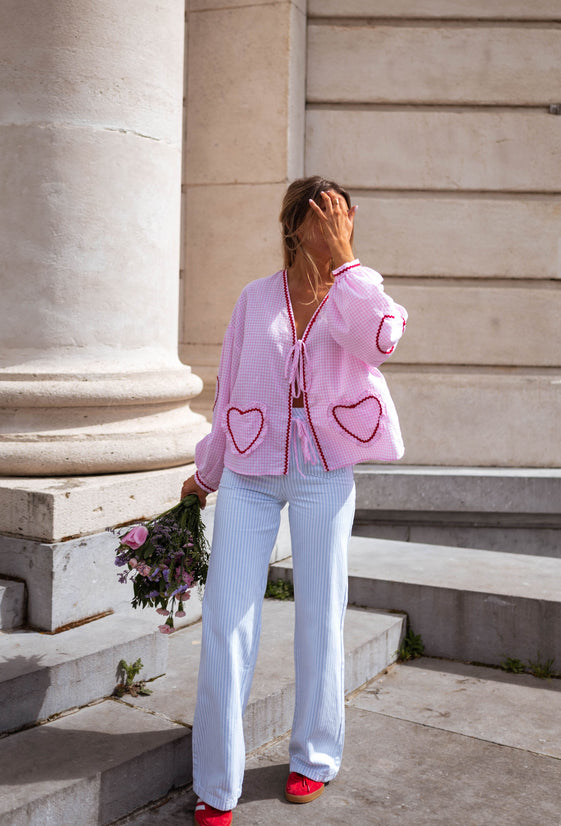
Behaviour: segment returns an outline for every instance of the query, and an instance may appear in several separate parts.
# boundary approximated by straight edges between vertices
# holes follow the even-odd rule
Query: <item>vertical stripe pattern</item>
[[[291,429],[289,470],[287,475],[242,476],[225,468],[219,488],[209,573],[203,603],[203,635],[193,738],[193,765],[194,789],[199,798],[219,809],[233,809],[241,793],[245,761],[245,749],[242,718],[249,696],[258,648],[261,623],[261,611],[270,557],[277,536],[281,509],[288,502],[293,559],[296,612],[295,641],[296,704],[290,746],[290,769],[324,782],[333,778],[339,769],[344,738],[344,665],[343,624],[347,598],[347,548],[353,520],[355,495],[352,467],[325,472],[317,453],[307,461],[294,424]],[[293,417],[305,421],[304,409],[293,409]]]

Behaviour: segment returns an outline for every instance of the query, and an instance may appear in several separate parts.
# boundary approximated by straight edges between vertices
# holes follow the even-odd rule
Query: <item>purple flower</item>
[[[127,559],[119,555],[120,556],[117,556],[114,562],[115,565],[121,567],[127,564]]]
[[[121,540],[121,543],[135,550],[141,547],[145,542],[148,536],[148,531],[146,527],[142,525],[133,527]]]
[[[149,598],[153,599],[159,597],[159,591],[154,590],[154,591],[149,592]]]

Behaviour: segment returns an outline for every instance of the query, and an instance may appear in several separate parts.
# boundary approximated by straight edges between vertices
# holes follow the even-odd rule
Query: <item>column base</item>
[[[194,465],[189,465],[167,470],[98,477],[74,477],[70,479],[0,479],[0,576],[16,577],[25,581],[28,597],[27,626],[51,632],[61,631],[70,624],[96,617],[106,612],[131,613],[153,616],[155,629],[162,619],[151,609],[132,611],[132,587],[118,582],[114,558],[118,540],[107,528],[148,519],[167,509],[179,500],[182,481],[193,473]],[[200,617],[200,601],[195,588],[190,599],[185,605],[186,616],[177,626],[192,622]],[[203,514],[209,541],[212,535],[213,505],[212,496]]]
[[[200,393],[203,383],[186,365],[175,368],[154,370],[147,372],[88,375],[77,372],[56,375],[40,374],[11,374],[5,371],[0,382],[0,474],[12,476],[44,476],[97,474],[149,470],[182,465],[193,460],[196,443],[211,429],[204,417],[190,409],[189,401]]]

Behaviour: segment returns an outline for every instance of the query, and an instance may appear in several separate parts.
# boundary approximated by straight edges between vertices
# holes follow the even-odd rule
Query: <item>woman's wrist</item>
[[[335,277],[344,273],[351,269],[361,266],[360,262],[358,258],[354,258],[354,259],[347,261],[338,267],[332,270],[332,276]]]
[[[347,263],[354,260],[355,257],[350,244],[343,244],[329,250],[331,251],[333,266],[333,270],[335,270]]]

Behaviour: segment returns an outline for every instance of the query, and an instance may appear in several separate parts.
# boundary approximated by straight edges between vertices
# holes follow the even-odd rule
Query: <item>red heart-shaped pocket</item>
[[[344,404],[335,405],[332,409],[333,415],[338,425],[347,433],[362,443],[367,443],[373,439],[378,429],[382,413],[382,406],[379,400],[374,396],[368,396],[353,404],[343,405]]]
[[[241,410],[235,407],[228,408],[226,419],[227,427],[235,449],[241,454],[248,452],[255,444],[261,435],[264,427],[264,416],[262,412],[259,408],[253,408],[245,410]]]

